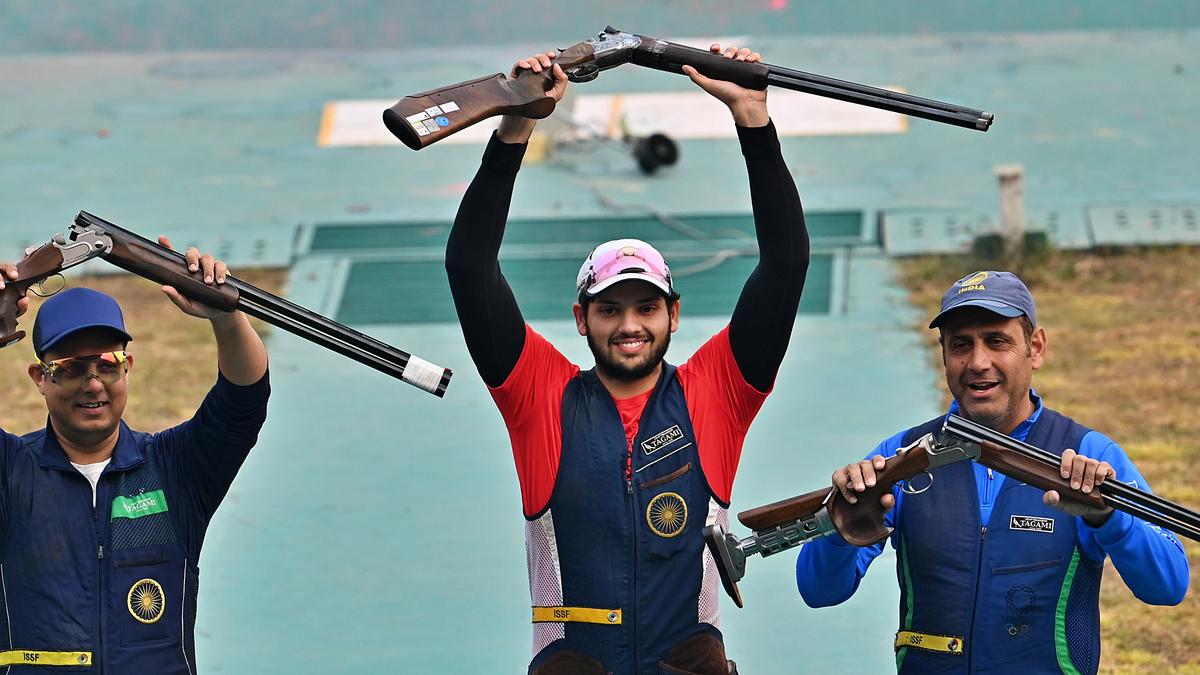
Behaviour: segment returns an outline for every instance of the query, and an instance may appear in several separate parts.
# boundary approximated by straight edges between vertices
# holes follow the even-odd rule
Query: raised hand
[[[5,289],[5,280],[13,281],[17,279],[19,275],[16,265],[11,263],[0,262],[0,290]],[[29,299],[23,294],[17,301],[16,306],[16,316],[19,317],[26,312],[29,304]]]
[[[693,66],[685,65],[682,69],[695,83],[708,93],[727,105],[733,114],[735,121],[739,126],[750,127],[765,126],[769,120],[766,104],[766,90],[749,89],[728,81],[709,78],[701,74]],[[744,47],[730,46],[722,51],[720,44],[710,45],[710,51],[721,54],[726,58],[753,63],[761,61],[761,54]]]
[[[185,253],[189,272],[202,274],[204,283],[215,286],[224,284],[228,275],[227,264],[207,254],[203,254],[195,247],[189,247]],[[164,285],[162,290],[180,310],[189,315],[210,320],[231,314],[193,300],[185,296],[172,286]],[[169,239],[161,235],[157,242],[168,248],[172,248]]]
[[[539,53],[515,63],[509,75],[510,80],[516,79],[523,71],[531,71],[539,74],[547,70],[551,71],[554,81],[553,87],[545,92],[547,96],[553,98],[556,104],[562,100],[568,84],[568,79],[561,67],[552,62],[557,56],[557,51],[549,51],[545,53]],[[507,143],[523,143],[527,141],[536,123],[536,120],[510,115],[502,118],[497,134],[500,141]]]

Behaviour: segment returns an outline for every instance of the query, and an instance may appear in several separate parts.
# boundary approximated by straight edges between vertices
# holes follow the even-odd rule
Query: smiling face
[[[112,384],[103,383],[93,372],[81,383],[73,385],[63,380],[55,383],[37,363],[29,365],[28,372],[45,399],[52,426],[72,460],[76,460],[74,453],[90,454],[107,448],[111,452],[111,442],[115,439],[127,400],[128,371]],[[73,334],[57,343],[42,356],[44,362],[71,357],[79,357],[124,350],[125,342],[108,329],[89,329]],[[124,366],[132,368],[132,359],[130,355]]]
[[[678,327],[679,304],[677,300],[669,303],[660,290],[646,282],[636,281],[624,281],[606,289],[585,307],[577,304],[574,309],[579,334],[586,336],[600,373],[616,381],[632,383],[655,376],[669,346],[670,336]]]
[[[1022,318],[1007,318],[978,307],[969,307],[954,311],[942,322],[940,339],[948,388],[967,417],[994,430],[1009,433],[1035,410],[1029,395],[1033,372],[1043,364],[1046,347],[1046,336],[1043,328],[1037,326],[1027,338]]]

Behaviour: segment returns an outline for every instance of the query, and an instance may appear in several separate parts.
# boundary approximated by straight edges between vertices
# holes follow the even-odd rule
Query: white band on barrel
[[[402,380],[428,392],[436,394],[444,373],[444,369],[418,357],[410,356],[401,376]]]

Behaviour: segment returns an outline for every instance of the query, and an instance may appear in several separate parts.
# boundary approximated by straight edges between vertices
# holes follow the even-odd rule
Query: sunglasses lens
[[[109,352],[102,354],[69,358],[52,361],[45,366],[47,373],[56,381],[66,386],[82,386],[93,373],[103,384],[113,384],[120,380],[125,370],[124,365],[126,358],[125,352]]]

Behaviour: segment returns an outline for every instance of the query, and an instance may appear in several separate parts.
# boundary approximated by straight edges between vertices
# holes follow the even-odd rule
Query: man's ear
[[[587,334],[586,314],[587,310],[580,303],[574,304],[572,309],[574,317],[576,321],[578,334],[581,336],[586,336]]]
[[[1043,364],[1047,349],[1047,335],[1045,330],[1042,326],[1038,326],[1033,331],[1030,337],[1030,354],[1032,361],[1032,367],[1036,370]]]
[[[32,363],[28,365],[27,372],[32,381],[33,381],[42,395],[45,396],[45,387],[48,379],[45,374],[40,365],[36,363]]]
[[[681,306],[680,304],[680,300],[676,299],[677,300],[669,301],[668,305],[670,318],[670,325],[669,329],[672,334],[677,331],[679,324]]]

